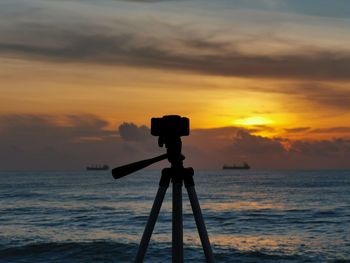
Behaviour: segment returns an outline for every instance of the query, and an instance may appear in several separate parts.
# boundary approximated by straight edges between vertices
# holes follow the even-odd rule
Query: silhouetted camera
[[[172,137],[188,136],[190,133],[189,123],[189,119],[187,118],[176,115],[166,115],[168,116],[164,116],[161,118],[152,118],[151,121],[151,133],[153,136]]]

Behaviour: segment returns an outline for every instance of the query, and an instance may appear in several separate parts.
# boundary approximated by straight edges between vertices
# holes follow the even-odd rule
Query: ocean
[[[195,171],[196,188],[215,257],[218,262],[350,262],[350,170],[255,170],[246,170]],[[134,257],[156,193],[161,171],[148,170],[139,172],[115,181],[109,171],[93,172],[0,172],[0,262],[46,262],[132,262]],[[171,262],[171,187],[169,187],[144,262]],[[183,194],[184,222],[184,252],[185,262],[205,262],[186,190]]]

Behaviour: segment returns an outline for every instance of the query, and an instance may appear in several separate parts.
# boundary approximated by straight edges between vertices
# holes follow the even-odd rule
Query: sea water
[[[298,171],[258,170],[243,170],[195,171],[196,188],[215,257],[217,262],[350,262],[350,171],[332,171],[320,170]],[[0,262],[132,262],[137,250],[158,186],[160,172],[148,170],[136,173],[115,181],[109,171],[95,172],[0,172]],[[169,187],[144,262],[171,262],[171,187]],[[188,198],[184,188],[183,198],[184,220],[184,252],[185,262],[205,262]]]

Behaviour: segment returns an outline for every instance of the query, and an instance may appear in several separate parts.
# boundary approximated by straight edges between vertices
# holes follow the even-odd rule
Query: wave
[[[114,242],[98,241],[93,242],[68,242],[60,243],[56,242],[46,243],[35,243],[22,246],[14,247],[1,248],[0,253],[0,263],[21,262],[34,262],[38,263],[45,262],[63,262],[61,263],[70,262],[130,262],[130,258],[134,257],[134,253],[137,248],[137,244],[126,244]]]
[[[35,243],[13,247],[0,247],[0,263],[30,263],[34,262],[38,263],[61,262],[59,263],[90,262],[98,263],[107,262],[116,262],[120,263],[127,262],[132,262],[137,250],[138,244],[132,243],[123,243],[111,241],[96,241],[92,242],[63,242]],[[227,249],[219,247],[215,247],[214,252],[217,262],[284,262],[288,263],[297,262],[328,262],[322,258],[303,255],[274,254],[261,251],[240,251],[231,248]],[[146,256],[145,262],[150,262],[154,263],[161,262],[171,262],[171,243],[151,243]],[[184,248],[185,262],[205,262],[203,252],[201,247],[189,246]],[[343,262],[341,259],[333,262]]]

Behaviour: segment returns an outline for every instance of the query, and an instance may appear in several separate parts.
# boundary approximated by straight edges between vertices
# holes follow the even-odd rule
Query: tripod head
[[[159,148],[165,145],[167,153],[156,157],[121,166],[113,169],[112,174],[115,179],[118,179],[132,173],[145,168],[150,165],[165,159],[167,158],[171,165],[176,168],[183,168],[183,160],[186,158],[181,154],[182,146],[181,136],[187,136],[190,134],[189,119],[187,118],[176,115],[167,115],[160,118],[151,118],[151,134],[154,136],[159,136],[158,141]]]

